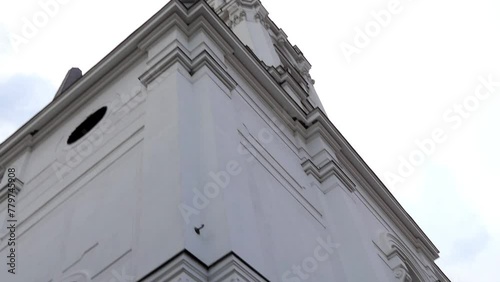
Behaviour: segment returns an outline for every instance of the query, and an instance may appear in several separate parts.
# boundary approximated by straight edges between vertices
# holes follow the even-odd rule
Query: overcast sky
[[[287,33],[291,42],[299,47],[313,66],[311,74],[316,81],[316,89],[330,118],[358,152],[383,181],[442,252],[438,264],[453,281],[498,282],[498,264],[500,260],[500,207],[498,203],[500,144],[500,60],[500,0],[457,1],[403,0],[399,1],[377,0],[263,0],[272,20]],[[68,69],[75,66],[87,71],[165,4],[167,0],[132,1],[61,0],[57,10],[53,10],[47,22],[43,23],[43,9],[39,2],[31,0],[15,1],[0,0],[0,143],[50,101]],[[30,22],[39,25],[27,36],[23,35]]]

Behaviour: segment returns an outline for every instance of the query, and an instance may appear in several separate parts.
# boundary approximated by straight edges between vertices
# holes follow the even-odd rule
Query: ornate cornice
[[[432,269],[426,262],[425,260],[420,260],[417,255],[408,248],[398,237],[391,233],[384,231],[378,233],[378,238],[374,242],[381,252],[382,256],[392,270],[396,278],[401,282],[417,282],[413,280],[425,282],[435,282],[437,275],[436,270]],[[412,270],[414,277],[410,276],[410,267]]]
[[[350,178],[342,169],[336,161],[332,159],[324,165],[320,167],[314,164],[312,160],[306,160],[302,165],[306,173],[312,175],[321,183],[322,183],[326,180],[331,176],[336,176],[345,186],[349,191],[353,192],[356,186],[354,182]],[[322,191],[325,193],[329,192],[329,190]],[[326,189],[329,189],[329,187],[322,187]]]
[[[205,265],[189,252],[185,250],[163,265],[139,281],[144,282],[170,281],[187,282],[236,282],[240,281],[267,282],[269,281],[261,275],[234,253],[230,253],[209,266]]]
[[[201,262],[188,252],[182,252],[162,266],[139,281],[144,282],[170,281],[197,282],[207,282],[207,267]]]
[[[168,69],[177,63],[183,66],[192,76],[203,67],[208,67],[230,91],[234,89],[237,84],[218,62],[205,49],[195,57],[191,59],[181,48],[177,47],[156,63],[138,78],[144,86],[148,86],[152,82]]]
[[[411,217],[407,213],[378,177],[364,161],[339,131],[331,122],[321,109],[317,108],[306,115],[301,122],[296,122],[293,126],[294,129],[307,139],[312,134],[320,134],[328,145],[338,154],[342,162],[347,162],[350,174],[355,175],[358,182],[364,183],[364,191],[382,208],[386,211],[388,215],[416,247],[421,248],[424,253],[428,256],[430,260],[434,260],[438,258],[439,251]],[[310,128],[316,128],[316,131],[310,131]]]
[[[269,281],[256,271],[248,264],[234,253],[230,253],[209,267],[208,276],[208,282],[231,282],[246,281],[265,282]]]

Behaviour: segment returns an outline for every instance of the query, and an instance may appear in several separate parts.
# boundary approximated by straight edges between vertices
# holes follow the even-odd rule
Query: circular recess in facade
[[[67,141],[68,146],[69,145],[73,144],[79,140],[83,137],[89,132],[102,120],[105,115],[107,111],[107,107],[102,107],[92,114],[86,118],[86,120],[81,123],[70,135]]]

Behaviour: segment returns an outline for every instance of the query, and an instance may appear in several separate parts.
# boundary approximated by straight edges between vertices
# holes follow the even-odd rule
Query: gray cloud
[[[410,213],[431,239],[445,256],[440,259],[439,264],[443,266],[445,271],[448,269],[459,269],[461,265],[466,264],[473,263],[477,256],[485,250],[493,239],[478,215],[471,208],[467,206],[466,201],[457,191],[458,184],[451,168],[431,161],[423,171],[424,175],[424,179],[420,196],[426,200],[404,205],[409,209]]]
[[[457,240],[454,243],[452,251],[451,256],[457,263],[474,260],[480,253],[486,249],[488,245],[492,238],[485,227],[473,227],[472,228],[477,229],[474,234],[465,237]]]
[[[51,101],[56,90],[54,86],[48,81],[38,76],[32,75],[16,75],[4,80],[0,80],[0,142],[6,139],[10,134],[14,133],[15,129],[20,127]]]

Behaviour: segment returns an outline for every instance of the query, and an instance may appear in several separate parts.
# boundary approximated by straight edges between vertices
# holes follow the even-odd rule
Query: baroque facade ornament
[[[412,282],[412,279],[408,272],[408,270],[402,265],[394,269],[394,274],[398,281],[405,282]]]
[[[386,261],[393,271],[396,278],[401,282],[433,282],[437,281],[435,272],[428,266],[419,266],[427,263],[424,261],[420,261],[417,257],[413,256],[408,247],[398,238],[393,234],[386,231],[381,231],[379,234],[378,240],[374,241],[375,245],[380,249]],[[410,274],[410,266],[414,273]]]

